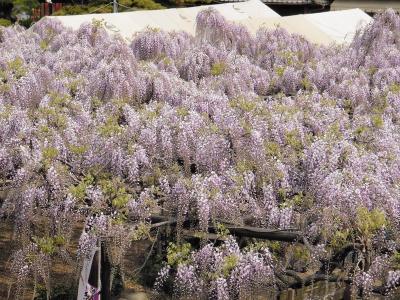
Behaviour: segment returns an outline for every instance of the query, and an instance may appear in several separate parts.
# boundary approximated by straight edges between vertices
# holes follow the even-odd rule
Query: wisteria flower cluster
[[[193,253],[186,264],[171,266],[162,272],[175,278],[176,290],[185,295],[201,291],[217,299],[240,298],[257,284],[274,284],[273,267],[293,269],[321,268],[321,272],[332,271],[326,261],[356,257],[348,269],[357,286],[369,292],[379,280],[392,289],[398,286],[398,272],[393,263],[383,264],[380,272],[370,271],[384,254],[390,262],[400,250],[400,18],[392,9],[380,14],[347,45],[324,47],[312,44],[299,35],[292,35],[280,28],[271,30],[260,29],[254,37],[242,26],[228,22],[213,9],[206,9],[197,16],[196,35],[150,29],[135,35],[129,44],[120,37],[108,35],[100,22],[83,25],[76,31],[63,27],[58,21],[43,19],[28,30],[18,27],[0,28],[0,182],[5,196],[0,199],[0,217],[12,219],[20,248],[14,257],[14,264],[23,267],[15,277],[23,283],[35,273],[46,282],[53,258],[60,256],[69,263],[76,260],[67,249],[76,228],[82,230],[77,258],[85,257],[99,238],[107,240],[118,252],[111,260],[118,265],[131,241],[149,235],[151,218],[155,213],[176,219],[178,244],[182,228],[189,220],[193,229],[206,234],[211,224],[222,222],[237,226],[249,226],[280,231],[296,228],[303,238],[295,248],[290,243],[280,242],[268,246],[265,253],[273,248],[276,264],[272,264],[263,254],[240,250],[231,238],[229,243],[235,246],[234,265],[227,275],[220,271],[229,255],[221,248],[208,245]],[[202,270],[207,262],[214,270],[208,279]],[[34,270],[45,259],[47,271]],[[289,256],[302,263],[294,268]],[[348,264],[336,261],[332,266],[343,267]]]
[[[182,297],[190,297],[196,299],[216,299],[225,300],[238,298],[243,299],[249,298],[251,294],[264,288],[274,286],[274,264],[272,256],[268,248],[262,248],[257,251],[250,250],[246,251],[241,251],[237,243],[233,237],[229,237],[221,246],[215,247],[211,244],[206,245],[197,251],[186,252],[186,256],[181,254],[185,252],[175,247],[169,249],[168,264],[161,269],[155,284],[156,290],[162,290],[163,286],[167,283],[170,276],[173,276],[173,287],[177,296]]]

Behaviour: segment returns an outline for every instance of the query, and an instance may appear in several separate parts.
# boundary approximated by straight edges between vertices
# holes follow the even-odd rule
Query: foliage
[[[0,18],[0,26],[2,26],[6,27],[11,25],[12,24],[10,20],[2,18]]]
[[[387,223],[385,215],[383,211],[379,209],[375,209],[371,211],[364,207],[358,209],[357,214],[357,219],[356,221],[358,230],[362,236],[371,236],[378,230],[383,228]]]
[[[191,246],[189,243],[185,243],[181,245],[173,244],[175,243],[170,243],[167,250],[167,261],[170,266],[172,266],[176,267],[183,264],[187,264],[190,260],[189,261],[190,257]]]
[[[39,1],[37,0],[12,0],[13,7],[12,11],[12,15],[15,19],[20,14],[25,14],[29,16],[31,15],[32,11],[33,8],[37,8],[39,5]]]
[[[70,5],[65,5],[59,10],[52,14],[56,16],[71,15],[87,14],[94,13],[98,14],[101,13],[112,13],[112,6],[104,7],[104,3],[96,4],[97,3],[92,3],[88,5],[76,5],[78,4]],[[162,9],[166,7],[157,2],[153,0],[123,0],[118,2],[125,7],[119,7],[119,10],[123,12],[127,10],[126,6],[127,7],[149,10]]]
[[[183,6],[199,5],[210,4],[214,1],[211,0],[170,0],[168,1],[171,5],[180,7]]]
[[[164,6],[157,2],[152,0],[132,0],[132,4],[128,6],[131,6],[136,7],[148,10],[162,9],[165,8]]]
[[[216,62],[218,63],[214,63],[211,67],[211,73],[212,75],[217,76],[223,74],[223,71],[224,73],[226,67],[225,67],[224,63],[220,62]]]
[[[93,5],[79,5],[75,4],[73,5],[66,5],[64,6],[59,10],[53,13],[54,16],[74,15],[87,14],[91,13],[91,12],[95,11],[95,13],[111,13],[112,11],[112,7],[108,6],[103,8],[104,5],[97,6]]]

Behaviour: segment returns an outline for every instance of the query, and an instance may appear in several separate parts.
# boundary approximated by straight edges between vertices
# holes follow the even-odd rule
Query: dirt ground
[[[12,241],[12,237],[13,233],[11,224],[8,222],[0,221],[0,299],[7,299],[7,296],[9,288],[10,279],[8,275],[8,260],[15,246]]]
[[[12,279],[9,274],[10,270],[10,259],[13,252],[17,247],[17,243],[13,239],[13,233],[14,229],[12,224],[10,221],[2,220],[0,222],[0,299],[14,299],[15,285],[12,284]],[[73,277],[74,271],[71,267],[65,264],[60,260],[56,259],[54,263],[53,268],[53,282],[56,286],[59,283],[65,283],[66,279],[69,279]],[[21,300],[32,300],[33,292],[33,285],[28,285]],[[76,251],[77,244],[71,245],[71,251]]]

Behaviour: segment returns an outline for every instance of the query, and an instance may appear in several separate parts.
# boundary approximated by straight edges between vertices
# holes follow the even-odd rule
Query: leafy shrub
[[[128,6],[131,6],[136,7],[148,10],[153,10],[166,8],[164,6],[159,3],[152,0],[132,0],[132,4]]]
[[[0,18],[0,26],[5,26],[3,27],[11,26],[12,24],[12,22],[10,20],[6,19]]]

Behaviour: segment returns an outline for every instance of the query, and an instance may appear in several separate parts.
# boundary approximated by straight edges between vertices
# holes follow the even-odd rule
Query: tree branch
[[[242,236],[263,239],[290,242],[294,242],[303,243],[303,241],[301,233],[297,231],[287,230],[273,230],[262,228],[246,226],[239,226],[228,224],[224,224],[226,229],[228,229],[230,233],[237,236]],[[157,216],[155,215],[151,217],[152,223],[156,222],[150,226],[153,228],[155,228],[166,225],[176,225],[177,220],[175,218],[171,218],[164,216]],[[211,233],[216,233],[218,229],[214,226],[210,225],[207,230]],[[187,218],[184,222],[183,227],[186,228],[190,227],[190,222]]]
[[[321,281],[336,282],[340,282],[351,283],[352,281],[351,279],[347,278],[343,278],[337,275],[329,275],[325,274],[317,273],[307,276],[301,276],[301,274],[296,272],[292,270],[285,270],[284,275],[291,277],[295,279],[294,283],[289,284],[288,288],[299,288],[311,285],[313,283]]]

